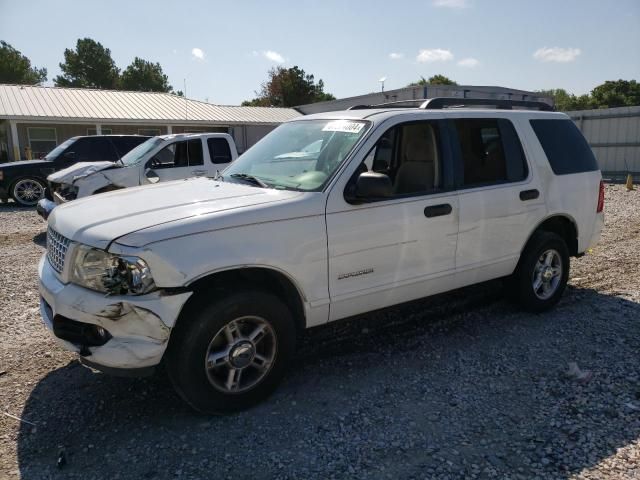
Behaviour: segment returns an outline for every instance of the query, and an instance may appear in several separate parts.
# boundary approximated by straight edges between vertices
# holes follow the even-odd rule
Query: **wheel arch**
[[[534,234],[539,231],[545,231],[555,233],[561,237],[565,242],[569,251],[570,256],[578,256],[578,229],[577,224],[574,218],[567,214],[553,214],[540,221],[536,227],[532,230],[523,246],[522,251],[526,247]]]
[[[293,278],[282,270],[273,267],[261,265],[244,265],[235,267],[230,267],[205,274],[198,277],[189,282],[185,287],[194,292],[190,300],[196,297],[200,293],[215,289],[234,290],[246,287],[254,287],[274,294],[289,308],[296,324],[296,329],[302,332],[306,327],[305,305],[306,299],[302,290]]]

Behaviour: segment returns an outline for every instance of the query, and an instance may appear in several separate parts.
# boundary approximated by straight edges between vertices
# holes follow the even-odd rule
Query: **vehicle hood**
[[[98,162],[80,162],[52,174],[47,177],[47,180],[51,182],[65,184],[72,184],[75,180],[86,177],[100,171],[112,168],[119,168],[119,165],[109,161],[100,161]]]
[[[118,242],[131,246],[140,246],[167,238],[218,228],[223,228],[249,222],[266,221],[260,210],[269,205],[290,201],[305,194],[298,192],[259,188],[247,185],[216,181],[206,178],[188,179],[130,188],[83,198],[56,207],[49,218],[49,226],[71,240],[105,249],[114,241],[128,234],[137,233],[128,236],[126,242]],[[255,216],[259,216],[259,220],[243,218],[241,214],[248,210]],[[225,217],[225,221],[220,221],[220,217]]]
[[[28,167],[36,167],[49,166],[53,165],[53,162],[46,160],[23,160],[25,161],[20,161],[4,163],[0,163],[0,170],[5,170],[13,168]]]

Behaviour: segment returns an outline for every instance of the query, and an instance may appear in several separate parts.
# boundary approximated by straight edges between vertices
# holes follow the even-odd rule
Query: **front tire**
[[[212,301],[210,295],[201,294],[190,303],[174,328],[166,356],[167,371],[174,387],[181,397],[197,411],[208,414],[218,414],[244,410],[263,400],[273,392],[282,378],[295,347],[295,328],[292,315],[283,302],[275,296],[265,292],[253,290],[235,293],[217,292],[219,297]]]
[[[534,312],[540,312],[550,309],[558,303],[565,289],[569,276],[570,263],[568,249],[564,240],[556,233],[541,231],[533,235],[522,254],[521,258],[513,278],[512,287],[516,298],[525,309]]]
[[[45,198],[46,186],[40,179],[28,177],[29,178],[22,178],[14,183],[11,189],[11,197],[20,205],[26,207],[31,207],[36,205],[40,199]]]

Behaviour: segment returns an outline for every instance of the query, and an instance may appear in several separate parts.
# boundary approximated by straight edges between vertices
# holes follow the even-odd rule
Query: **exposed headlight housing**
[[[148,265],[141,258],[130,256],[119,256],[85,245],[81,245],[76,248],[71,274],[71,282],[90,289],[113,295],[139,295],[147,293],[156,288]]]

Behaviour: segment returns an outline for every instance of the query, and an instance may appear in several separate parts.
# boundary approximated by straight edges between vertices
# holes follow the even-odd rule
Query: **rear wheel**
[[[260,291],[248,291],[231,294],[220,294],[218,299],[212,301],[204,296],[193,301],[173,331],[166,359],[167,370],[174,386],[183,399],[198,411],[205,413],[222,413],[243,410],[265,399],[277,386],[284,374],[287,363],[294,351],[295,339],[295,329],[293,319],[288,309],[276,296]]]
[[[560,299],[565,289],[568,280],[570,263],[568,249],[563,239],[555,233],[542,231],[535,233],[530,240],[522,255],[514,276],[512,286],[514,295],[524,307],[530,311],[539,312],[546,310],[554,306]]]
[[[44,198],[46,189],[45,185],[41,180],[34,178],[24,178],[15,182],[12,187],[11,192],[13,199],[19,204],[26,207],[35,206],[40,199]]]

